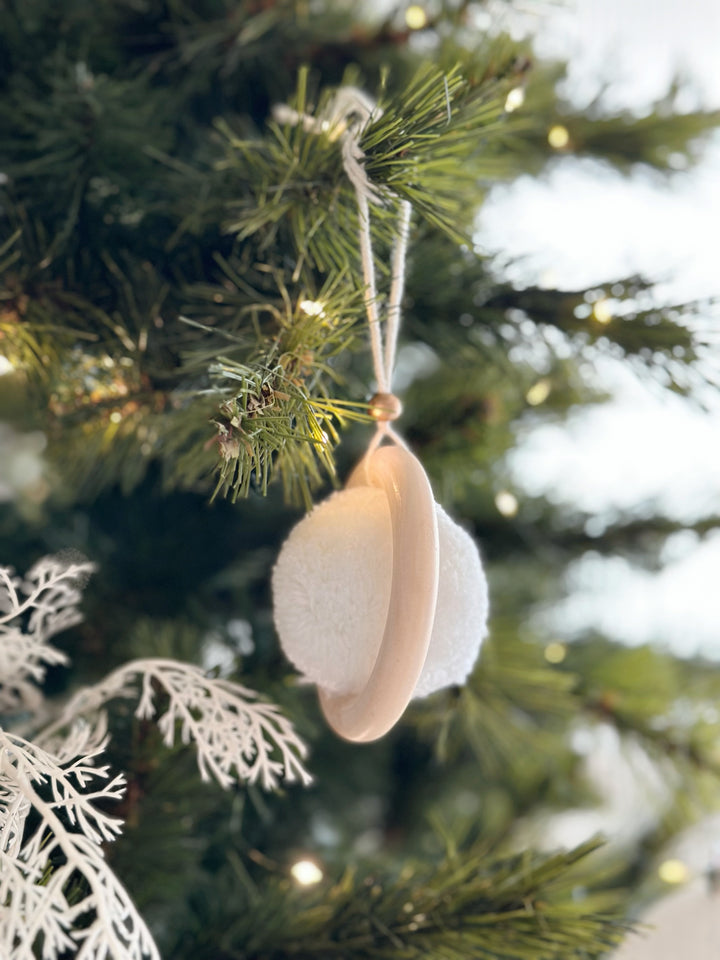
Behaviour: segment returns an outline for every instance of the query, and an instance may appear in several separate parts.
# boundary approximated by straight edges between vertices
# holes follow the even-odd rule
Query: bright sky
[[[683,300],[720,295],[717,235],[720,222],[720,136],[695,172],[677,174],[669,181],[641,171],[627,179],[595,162],[561,158],[543,180],[527,178],[493,192],[481,212],[477,239],[482,247],[515,259],[514,278],[521,282],[550,282],[570,286],[587,285],[636,272],[661,280],[668,298]],[[565,427],[545,426],[531,433],[510,458],[518,486],[533,494],[546,494],[559,503],[577,505],[589,514],[588,531],[599,533],[614,515],[657,508],[681,520],[720,511],[720,401],[705,415],[672,396],[662,400],[609,363],[600,373],[615,388],[616,400],[604,407],[577,414]],[[579,0],[574,4],[532,3],[526,18],[539,33],[536,49],[545,55],[563,57],[571,50],[566,95],[580,105],[588,103],[604,86],[604,103],[641,112],[652,100],[663,96],[676,73],[690,78],[682,105],[720,108],[720,3],[710,0]],[[621,560],[589,555],[570,571],[568,601],[542,615],[550,628],[568,637],[590,626],[631,643],[656,640],[679,652],[720,655],[720,535],[701,541],[682,533],[667,544],[664,570],[657,575],[633,568]],[[720,325],[719,313],[707,322]]]
[[[538,38],[536,49],[539,55],[564,59],[570,53],[566,95],[575,102],[586,103],[596,96],[601,84],[605,86],[604,101],[616,107],[642,107],[666,93],[674,77],[688,78],[691,88],[688,104],[700,101],[709,106],[720,104],[720,70],[718,66],[718,38],[720,34],[720,5],[714,0],[569,0],[533,0],[526,4],[527,20]]]
[[[518,279],[538,279],[555,284],[589,284],[640,273],[662,279],[666,295],[679,301],[717,295],[718,225],[720,221],[720,137],[707,151],[700,167],[688,173],[677,173],[669,181],[643,169],[625,178],[604,164],[588,159],[560,158],[542,180],[525,176],[509,187],[497,187],[482,208],[479,239],[483,246],[499,247],[521,258],[512,275]]]

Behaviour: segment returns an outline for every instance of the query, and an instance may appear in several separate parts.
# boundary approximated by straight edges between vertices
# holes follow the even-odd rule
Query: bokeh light
[[[558,124],[551,127],[548,133],[548,144],[554,149],[561,150],[568,146],[570,139],[569,133],[566,127]]]
[[[405,12],[405,20],[408,27],[413,30],[423,29],[427,24],[428,20],[426,11],[421,5],[410,5]]]
[[[323,879],[323,873],[319,866],[312,860],[305,859],[295,862],[292,866],[290,872],[292,876],[299,885],[304,886],[308,886],[316,884]]]
[[[500,490],[495,497],[495,504],[498,511],[502,516],[508,517],[512,517],[516,515],[519,508],[519,504],[517,499],[513,493],[507,490]]]
[[[683,861],[676,859],[669,859],[660,864],[658,871],[658,875],[663,882],[669,884],[679,884],[686,883],[689,878],[689,869]]]

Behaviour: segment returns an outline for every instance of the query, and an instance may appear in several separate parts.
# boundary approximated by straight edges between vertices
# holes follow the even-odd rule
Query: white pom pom
[[[450,518],[440,505],[436,504],[439,540],[439,577],[437,606],[429,648],[424,667],[415,689],[414,696],[425,696],[447,686],[464,683],[472,669],[477,658],[482,641],[487,634],[488,588],[477,547],[469,534]]]
[[[355,692],[363,687],[372,670],[382,637],[389,599],[391,570],[391,523],[387,500],[383,492],[373,487],[356,487],[336,493],[321,503],[295,526],[282,548],[272,578],[275,622],[283,650],[295,667],[309,679],[335,693]]]
[[[284,652],[304,676],[334,694],[356,693],[365,686],[375,664],[384,629],[392,584],[392,530],[386,494],[378,488],[359,486],[340,491],[319,505],[293,529],[282,549],[273,574],[275,622]],[[436,504],[439,540],[439,581],[437,605],[427,658],[413,695],[422,697],[444,687],[464,682],[474,663],[486,631],[488,603],[487,587],[478,552],[473,540]]]

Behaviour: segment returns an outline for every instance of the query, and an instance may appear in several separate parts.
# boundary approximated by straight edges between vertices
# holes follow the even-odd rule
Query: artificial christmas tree
[[[663,517],[616,518],[596,537],[581,516],[510,490],[503,459],[527,424],[602,399],[586,374],[587,364],[610,355],[663,387],[687,394],[709,373],[703,306],[662,303],[643,278],[614,277],[588,291],[517,287],[473,247],[474,218],[492,184],[542,172],[563,151],[670,170],[720,118],[712,112],[676,113],[663,102],[646,118],[571,109],[556,93],[562,66],[537,61],[530,45],[503,32],[480,2],[407,7],[379,19],[350,5],[214,0],[200,2],[37,0],[0,6],[0,444],[2,563],[29,576],[3,571],[1,603],[0,940],[8,960],[31,957],[306,958],[442,956],[524,960],[604,957],[657,890],[657,861],[669,841],[717,802],[720,673],[715,666],[587,635],[566,646],[548,633],[532,613],[561,594],[563,570],[587,549],[654,560],[671,528]],[[393,428],[427,471],[434,494],[463,529],[449,527],[468,565],[479,542],[490,587],[490,631],[465,685],[466,663],[445,689],[412,702],[397,725],[373,744],[349,744],[326,727],[312,690],[299,680],[282,652],[273,624],[271,579],[283,541],[306,509],[344,483],[366,450],[376,422],[387,425],[399,409],[388,397],[393,367],[405,409]],[[602,807],[604,787],[589,778],[591,743],[610,730],[656,789],[635,829],[547,851],[543,839],[562,812]],[[309,573],[304,597],[300,551],[277,625],[326,600]],[[370,306],[371,340],[404,315],[398,346],[370,370],[365,311]],[[23,605],[50,570],[67,587],[38,600],[41,622]],[[404,299],[392,253],[399,221],[409,240]],[[458,604],[483,587],[480,566],[472,579],[454,583]],[[367,180],[369,195],[361,209],[348,165]],[[473,639],[478,648],[486,614],[480,603]],[[701,534],[718,526],[711,515],[697,521]],[[378,278],[369,283],[367,239]]]

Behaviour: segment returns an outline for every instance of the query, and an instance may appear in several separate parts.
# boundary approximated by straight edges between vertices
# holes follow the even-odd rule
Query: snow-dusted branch
[[[271,790],[282,781],[311,782],[302,761],[308,751],[278,707],[260,700],[254,692],[227,680],[207,677],[199,667],[170,660],[148,659],[133,661],[114,671],[99,684],[77,691],[54,722],[42,729],[32,742],[0,727],[0,960],[53,960],[70,954],[76,960],[161,960],[152,937],[129,897],[105,861],[102,845],[117,838],[123,822],[100,809],[107,800],[121,800],[126,782],[121,775],[110,778],[109,767],[95,764],[107,745],[106,704],[117,698],[138,698],[136,716],[156,719],[166,745],[194,742],[202,779],[214,779],[226,788],[236,781],[257,782]],[[8,567],[0,567],[0,714],[33,713],[35,729],[48,713],[40,688],[47,665],[67,662],[65,655],[47,642],[54,634],[79,621],[80,589],[94,566],[50,557],[39,562],[23,580]]]
[[[135,716],[143,719],[158,716],[157,723],[167,746],[172,747],[178,737],[183,744],[193,742],[196,748],[200,774],[204,781],[214,777],[224,789],[236,781],[259,782],[266,790],[277,787],[281,779],[309,784],[312,778],[301,762],[308,749],[276,705],[259,700],[255,692],[225,679],[207,677],[198,666],[165,659],[142,659],[130,662],[114,671],[99,684],[83,689],[71,699],[60,717],[41,737],[40,742],[54,745],[57,733],[66,733],[78,718],[96,715],[108,701],[120,697],[140,696]]]
[[[96,767],[93,760],[105,748],[102,741],[91,752],[60,762],[57,757],[18,736],[0,730],[0,904],[4,905],[0,931],[0,955],[5,960],[36,960],[36,949],[41,948],[43,960],[57,957],[72,949],[77,960],[159,960],[158,951],[147,928],[128,895],[106,863],[101,844],[113,840],[121,830],[122,821],[104,813],[96,807],[97,800],[120,799],[125,789],[122,775],[109,779],[108,766]]]
[[[81,596],[79,588],[93,571],[93,565],[85,562],[70,562],[54,557],[46,557],[34,566],[23,579],[15,575],[11,567],[0,567],[0,715],[23,710],[37,710],[43,700],[36,685],[43,681],[47,665],[67,663],[67,656],[47,642],[55,634],[78,622],[81,618],[77,606]]]

